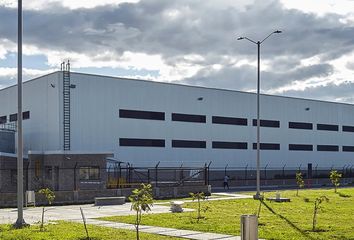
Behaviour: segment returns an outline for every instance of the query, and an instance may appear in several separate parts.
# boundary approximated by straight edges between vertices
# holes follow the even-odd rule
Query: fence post
[[[285,169],[286,165],[285,163],[282,169],[282,173],[283,185],[285,185]]]
[[[245,168],[245,181],[247,181],[248,175],[247,177],[248,172],[247,168],[248,170],[248,163]]]
[[[207,177],[206,175],[207,179],[207,185],[209,185],[210,181],[209,183],[210,175],[210,166],[212,163],[212,161],[210,161],[207,168]]]
[[[149,167],[147,172],[148,178],[148,184],[150,184],[150,171]]]
[[[180,170],[179,175],[179,182],[182,182],[182,186],[184,186],[184,182],[183,167],[183,162],[180,166],[179,172]],[[176,180],[177,182],[177,179]]]
[[[29,190],[29,164],[30,164],[28,160],[26,167],[26,191]]]
[[[207,165],[205,162],[204,167],[204,184],[207,185]]]
[[[74,191],[77,191],[77,184],[76,175],[76,171],[78,163],[76,161],[74,168]]]
[[[264,169],[264,173],[265,185],[267,185],[267,169],[268,165],[267,163]]]
[[[155,169],[155,184],[157,188],[158,185],[158,167],[160,163],[160,161],[156,164]]]

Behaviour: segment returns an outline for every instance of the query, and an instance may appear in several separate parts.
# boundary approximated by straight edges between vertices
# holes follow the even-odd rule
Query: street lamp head
[[[272,33],[282,33],[282,31],[281,30],[277,30]]]
[[[243,37],[238,37],[237,40],[243,40],[245,38]]]

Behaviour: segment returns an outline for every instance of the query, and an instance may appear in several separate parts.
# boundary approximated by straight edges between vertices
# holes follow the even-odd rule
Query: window
[[[242,125],[247,126],[247,120],[246,118],[242,118],[226,117],[216,116],[212,116],[212,123],[216,124],[220,124],[237,125]]]
[[[80,180],[99,180],[100,178],[100,170],[98,166],[94,166],[96,167],[80,167],[79,170],[79,174]]]
[[[202,123],[206,123],[206,116],[204,115],[196,115],[186,114],[176,113],[172,113],[172,121],[190,122]]]
[[[0,119],[0,124],[5,124],[7,121],[7,116],[1,116]]]
[[[181,140],[172,140],[172,147],[175,148],[206,148],[206,141],[199,141]]]
[[[11,123],[12,122],[17,121],[17,114],[11,114],[9,119]]]
[[[136,110],[132,110],[120,109],[119,112],[119,117],[122,118],[129,118],[138,119],[157,120],[165,120],[165,113],[163,112],[144,111]]]
[[[289,144],[289,150],[292,151],[313,151],[313,145],[305,144]]]
[[[342,151],[345,152],[354,152],[354,146],[342,146]]]
[[[338,125],[322,124],[317,124],[317,130],[321,130],[334,131],[338,131]]]
[[[280,122],[275,120],[260,120],[260,126],[263,127],[268,127],[279,128],[280,126]],[[253,126],[257,126],[257,119],[253,119]]]
[[[336,145],[317,145],[317,151],[333,151],[337,152],[339,151],[339,147]]]
[[[28,111],[22,113],[23,120],[29,119],[30,117],[30,112]]]
[[[217,141],[213,141],[212,144],[212,148],[217,149],[247,149],[247,142],[227,142]]]
[[[119,141],[120,146],[126,146],[145,147],[165,147],[165,140],[161,139],[145,139],[127,138],[120,138]]]
[[[280,144],[274,143],[260,143],[260,149],[263,150],[280,150]],[[253,149],[257,149],[257,143],[253,143]]]
[[[24,112],[22,114],[22,119],[25,120],[30,118],[30,112],[28,111]],[[18,120],[17,115],[18,114],[11,114],[9,118],[9,121],[12,122],[13,122]]]
[[[52,167],[50,166],[45,166],[45,179],[51,180],[52,178]]]
[[[300,122],[289,122],[289,128],[296,129],[302,129],[311,130],[313,129],[313,125],[312,123]]]
[[[342,126],[342,131],[345,132],[354,132],[354,126]]]

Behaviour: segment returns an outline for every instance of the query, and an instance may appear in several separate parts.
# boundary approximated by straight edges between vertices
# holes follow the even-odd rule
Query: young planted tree
[[[330,179],[332,183],[333,184],[335,189],[335,193],[337,193],[337,186],[338,188],[340,184],[340,180],[342,176],[343,175],[339,173],[335,170],[332,170],[330,173]]]
[[[137,211],[136,212],[135,226],[136,230],[136,239],[139,240],[139,226],[141,222],[142,212],[146,212],[150,211],[153,204],[153,200],[152,187],[150,184],[144,185],[146,184],[141,184],[140,188],[136,189],[132,191],[132,195],[129,196],[129,199],[132,203],[131,210]]]
[[[40,188],[39,193],[44,195],[46,199],[48,204],[51,205],[55,198],[55,196],[54,192],[49,189],[50,188],[44,188],[46,189],[41,189]],[[42,218],[40,228],[41,231],[45,230],[44,229],[44,218],[45,208],[43,205],[42,214]]]
[[[320,206],[323,201],[324,201],[328,202],[329,200],[326,196],[322,196],[317,198],[316,199],[314,203],[314,209],[313,218],[312,231],[315,231],[316,230],[317,220],[317,214],[320,209],[321,211],[321,206]]]
[[[304,187],[304,182],[303,177],[301,172],[300,171],[296,173],[296,177],[297,187],[298,185],[296,196],[298,196],[298,193],[299,189]]]
[[[190,193],[190,197],[191,196],[193,201],[197,199],[198,205],[198,209],[197,214],[198,212],[197,218],[197,222],[199,222],[199,221],[202,217],[200,211],[201,213],[201,200],[205,200],[206,196],[205,196],[204,192],[199,192],[195,193]]]

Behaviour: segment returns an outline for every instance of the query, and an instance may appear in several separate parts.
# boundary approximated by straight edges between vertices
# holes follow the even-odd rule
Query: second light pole
[[[272,35],[276,33],[280,33],[283,31],[277,30],[271,33],[261,41],[255,41],[247,37],[240,37],[236,39],[238,40],[242,40],[244,39],[249,41],[257,45],[258,54],[258,58],[257,79],[257,147],[256,145],[257,151],[257,167],[256,172],[257,170],[256,177],[256,183],[257,185],[256,194],[254,195],[254,199],[261,199],[260,188],[260,45],[267,39]]]

